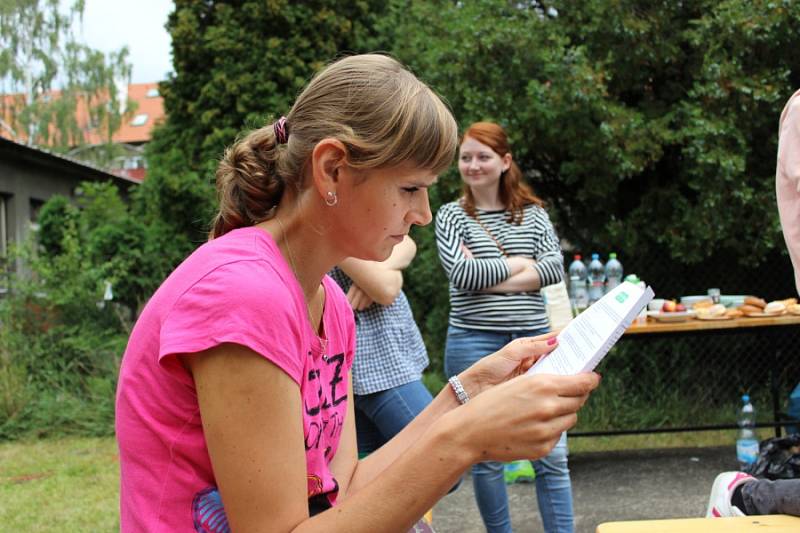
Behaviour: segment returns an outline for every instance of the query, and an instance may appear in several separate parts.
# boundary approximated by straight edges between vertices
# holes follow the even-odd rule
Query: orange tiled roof
[[[139,143],[148,142],[151,138],[151,133],[154,126],[163,120],[164,116],[163,99],[160,95],[153,97],[147,97],[148,91],[155,90],[157,95],[158,83],[128,84],[128,98],[138,105],[133,116],[124,121],[119,131],[114,134],[113,141],[120,143]],[[144,114],[148,115],[146,121],[141,125],[133,126],[132,122],[135,117]]]
[[[157,94],[158,83],[128,84],[127,95],[128,99],[135,103],[136,108],[134,112],[125,118],[120,128],[112,137],[113,142],[138,144],[147,142],[150,140],[153,127],[164,119],[163,98]],[[79,100],[76,111],[76,115],[79,127],[86,131],[85,142],[89,144],[100,144],[105,141],[97,130],[88,128],[89,120],[88,109],[84,100]],[[11,108],[20,95],[12,95],[8,94],[0,96],[3,100],[3,118],[8,122],[13,112]],[[0,137],[11,138],[11,134],[0,127]],[[15,140],[24,142],[26,135],[22,132],[16,132],[21,137]],[[60,91],[52,91],[51,96],[56,99],[60,95]],[[147,96],[150,91],[155,91],[157,96]],[[136,118],[141,116],[141,120],[137,123]]]

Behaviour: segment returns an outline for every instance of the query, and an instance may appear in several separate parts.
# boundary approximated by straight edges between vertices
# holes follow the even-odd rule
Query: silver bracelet
[[[452,388],[458,400],[462,405],[467,403],[470,399],[467,393],[459,379],[455,374],[454,376],[450,377],[448,381]]]

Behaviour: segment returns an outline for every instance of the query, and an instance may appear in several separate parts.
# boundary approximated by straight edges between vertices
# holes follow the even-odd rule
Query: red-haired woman
[[[548,322],[540,288],[561,281],[563,276],[563,257],[559,242],[542,202],[524,182],[521,171],[513,160],[506,134],[498,124],[486,122],[472,124],[465,132],[460,145],[458,167],[464,182],[463,197],[440,208],[436,218],[436,235],[440,259],[449,279],[451,307],[445,357],[445,371],[451,377],[516,338],[539,335],[548,331]],[[567,463],[566,433],[563,435],[549,456],[533,462],[536,473],[536,488],[540,512],[547,532],[573,531],[573,515],[571,485]],[[473,479],[478,506],[488,532],[511,532],[511,526],[502,463],[484,462],[473,466]]]

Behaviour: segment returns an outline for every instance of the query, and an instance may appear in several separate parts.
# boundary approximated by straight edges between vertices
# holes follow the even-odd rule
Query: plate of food
[[[701,320],[709,320],[713,321],[720,320],[730,320],[734,318],[732,315],[727,312],[727,308],[721,304],[715,304],[701,305],[698,303],[694,309],[697,318]]]
[[[703,315],[699,314],[695,316],[699,320],[714,321],[718,321],[731,320],[735,317],[725,315],[717,316]]]
[[[671,312],[659,311],[648,311],[647,315],[660,322],[683,322],[693,318],[696,314],[694,311],[688,310],[686,311],[675,311]]]
[[[745,299],[745,304],[739,307],[739,309],[746,317],[764,317],[779,316],[785,314],[787,311],[789,301],[774,301],[767,303],[763,300],[755,298],[749,297]]]

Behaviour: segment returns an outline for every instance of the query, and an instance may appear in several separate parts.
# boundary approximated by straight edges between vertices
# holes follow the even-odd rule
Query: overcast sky
[[[127,44],[129,51],[129,60],[132,64],[132,83],[139,83],[161,81],[172,69],[171,58],[170,37],[164,27],[168,16],[174,7],[172,0],[87,0],[84,13],[82,37],[84,42],[93,48],[106,52],[116,51]]]

